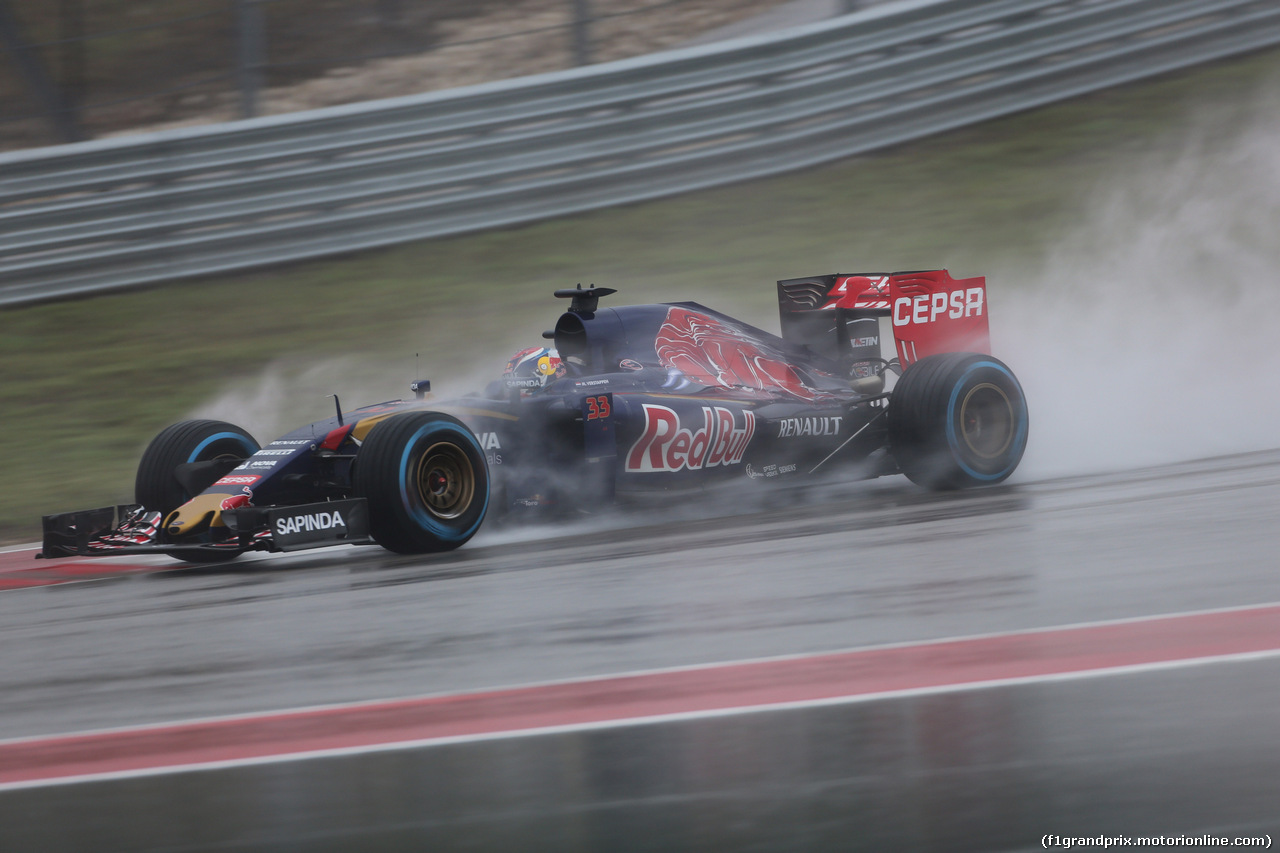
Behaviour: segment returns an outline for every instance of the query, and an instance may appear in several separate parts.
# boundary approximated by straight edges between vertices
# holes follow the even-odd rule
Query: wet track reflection
[[[1280,601],[1280,451],[1123,473],[1006,486],[982,492],[933,495],[892,479],[804,494],[753,495],[747,509],[728,516],[709,503],[588,521],[550,530],[488,531],[461,551],[424,559],[398,557],[373,548],[332,550],[236,564],[121,575],[112,579],[0,593],[6,664],[0,670],[0,739],[408,696],[442,694],[670,667],[809,653]],[[1133,834],[1264,825],[1280,816],[1276,661],[1267,659],[842,706],[790,723],[770,714],[665,727],[661,741],[634,752],[628,728],[594,733],[571,747],[602,751],[565,790],[548,780],[544,801],[516,784],[531,759],[518,750],[557,750],[555,736],[483,747],[514,781],[437,821],[436,831],[501,841],[537,829],[550,849],[670,848],[787,849],[881,849],[876,839],[923,848],[966,849],[965,836],[987,848],[1036,847],[1041,834],[1087,829],[1060,823],[1087,817],[1088,831]],[[395,778],[394,757],[382,757],[358,768],[371,779]]]
[[[1280,600],[1280,533],[1272,519],[1280,497],[1280,453],[1234,457],[1142,472],[1011,486],[985,492],[932,495],[888,479],[822,495],[780,495],[778,506],[724,518],[703,506],[627,528],[625,517],[560,529],[491,533],[464,550],[427,558],[402,558],[375,548],[345,549],[0,594],[8,658],[0,679],[0,738],[334,702],[473,689],[631,670],[846,648]]]

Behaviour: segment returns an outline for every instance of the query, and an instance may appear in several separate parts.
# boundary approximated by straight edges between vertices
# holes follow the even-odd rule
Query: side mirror
[[[424,379],[415,381],[410,384],[410,390],[414,392],[415,398],[420,400],[425,398],[425,396],[431,392],[431,384],[429,380]]]

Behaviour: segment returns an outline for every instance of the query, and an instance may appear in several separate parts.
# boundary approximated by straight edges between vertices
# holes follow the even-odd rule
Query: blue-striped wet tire
[[[135,501],[147,508],[166,515],[193,497],[177,478],[177,468],[185,463],[209,462],[216,460],[244,460],[260,449],[258,442],[243,428],[217,420],[191,420],[173,424],[157,434],[142,455],[135,480]],[[218,477],[210,476],[209,485]]]
[[[490,482],[484,453],[473,433],[457,419],[441,413],[421,412],[395,416],[375,425],[366,437],[358,453],[353,472],[354,493],[368,502],[370,533],[385,548],[404,555],[452,550],[465,543],[476,533],[485,517],[490,497]]]
[[[955,489],[990,485],[1003,481],[1013,473],[1022,458],[1027,441],[1029,420],[1024,392],[1011,370],[995,357],[973,353],[948,353],[925,357],[907,368],[891,393],[887,415],[890,449],[901,471],[916,484],[935,489]]]
[[[135,482],[135,501],[148,509],[161,512],[164,517],[194,496],[178,478],[178,467],[188,463],[221,461],[225,464],[210,469],[203,478],[211,485],[224,472],[261,449],[259,443],[243,428],[225,422],[213,420],[190,420],[174,424],[159,432],[145,450],[139,464]],[[202,551],[191,549],[172,555],[177,559],[188,562],[213,563],[229,561],[239,555],[239,551]]]

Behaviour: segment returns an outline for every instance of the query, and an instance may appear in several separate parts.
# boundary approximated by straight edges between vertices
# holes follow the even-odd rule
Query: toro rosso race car
[[[547,334],[555,346],[518,352],[503,377],[480,393],[440,403],[428,398],[428,382],[413,383],[416,397],[356,409],[294,430],[263,445],[241,427],[213,420],[184,421],[162,430],[144,451],[136,477],[136,503],[44,517],[43,557],[156,551],[196,562],[225,561],[250,550],[283,551],[337,544],[374,544],[404,554],[445,551],[468,542],[488,516],[548,515],[584,511],[642,496],[688,494],[724,481],[797,482],[833,473],[860,478],[900,473],[928,489],[953,489],[997,484],[1015,471],[1028,438],[1028,412],[1022,389],[1010,369],[990,355],[985,279],[953,280],[945,270],[808,277],[779,281],[780,338],[695,303],[599,307],[614,289],[591,287],[556,291],[572,302]],[[892,333],[896,355],[881,348],[881,322]]]

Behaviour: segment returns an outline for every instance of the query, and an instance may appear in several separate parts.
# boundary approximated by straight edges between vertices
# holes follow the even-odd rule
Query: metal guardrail
[[[1280,43],[1280,4],[1273,0],[907,0],[784,33],[456,90],[212,126],[0,155],[0,304],[15,304],[353,251],[412,240],[503,226],[678,193],[814,165],[1193,64]]]

